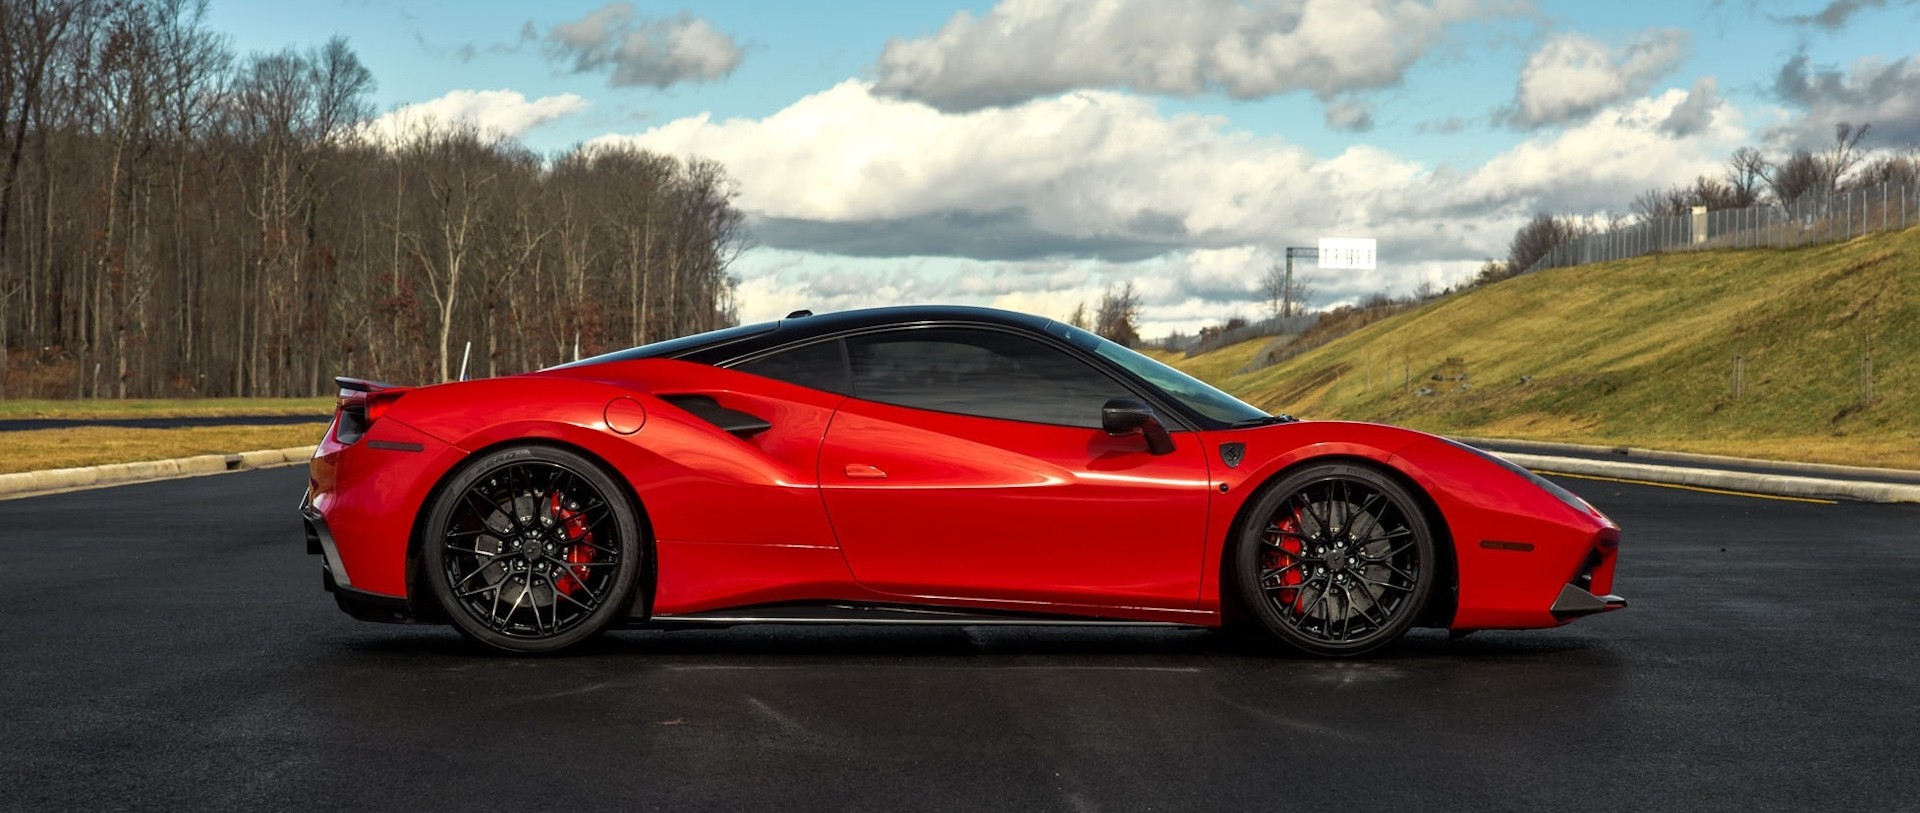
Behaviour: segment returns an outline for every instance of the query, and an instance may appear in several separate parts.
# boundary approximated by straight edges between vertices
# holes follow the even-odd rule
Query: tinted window
[[[1270,417],[1267,413],[1190,376],[1175,369],[1087,331],[1054,322],[1047,327],[1048,331],[1065,339],[1079,348],[1092,352],[1116,364],[1159,388],[1165,394],[1204,416],[1229,424],[1266,419]]]
[[[737,365],[733,369],[815,389],[844,394],[849,392],[846,361],[839,340],[830,340],[779,352],[765,357]]]
[[[855,336],[846,340],[855,397],[922,409],[1049,424],[1099,428],[1102,405],[1110,398],[1133,395],[1111,378],[1062,351],[1035,340],[999,331],[959,328],[923,328]]]

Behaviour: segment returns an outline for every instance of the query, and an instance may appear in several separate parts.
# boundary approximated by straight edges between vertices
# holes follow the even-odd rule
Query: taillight
[[[343,391],[338,398],[335,434],[335,438],[339,443],[350,445],[358,441],[370,427],[372,422],[367,411],[366,393]]]
[[[406,393],[403,391],[383,391],[369,394],[366,398],[365,405],[365,412],[367,423],[370,427],[372,423],[380,419],[391,406],[395,402]]]
[[[338,393],[335,438],[339,443],[350,445],[358,441],[388,410],[399,398],[408,392],[408,388],[344,377],[335,378],[341,388]]]

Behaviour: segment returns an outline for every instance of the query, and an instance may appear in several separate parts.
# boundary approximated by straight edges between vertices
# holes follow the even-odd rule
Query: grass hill
[[[1660,255],[1539,272],[1469,291],[1375,323],[1283,363],[1245,375],[1232,375],[1263,345],[1255,340],[1186,359],[1166,353],[1160,357],[1263,408],[1307,418],[1381,421],[1439,433],[1634,446],[1789,460],[1920,468],[1920,227],[1832,244],[1787,250],[1735,250]],[[1861,356],[1872,356],[1872,401],[1861,403]],[[1736,355],[1744,361],[1744,389],[1735,398],[1732,377]]]

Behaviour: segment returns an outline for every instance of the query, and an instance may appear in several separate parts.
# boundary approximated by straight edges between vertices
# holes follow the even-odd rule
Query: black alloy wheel
[[[1436,574],[1436,556],[1432,532],[1413,495],[1396,481],[1372,468],[1348,463],[1316,464],[1293,473],[1266,490],[1251,509],[1235,550],[1235,571],[1243,604],[1278,641],[1301,652],[1322,657],[1352,657],[1372,652],[1399,639],[1413,625],[1431,591]]]
[[[444,487],[433,507],[421,547],[423,570],[434,595],[462,635],[491,647],[517,653],[553,652],[592,638],[629,611],[647,546],[634,510],[612,478],[590,460],[567,450],[543,446],[520,446],[489,453],[469,463]]]

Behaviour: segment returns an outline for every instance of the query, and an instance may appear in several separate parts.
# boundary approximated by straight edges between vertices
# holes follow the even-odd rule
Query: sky
[[[980,304],[1061,317],[1127,281],[1137,288],[1144,337],[1265,314],[1258,280],[1286,249],[1334,236],[1377,239],[1375,270],[1305,270],[1317,307],[1458,284],[1505,251],[1513,232],[1534,213],[1627,213],[1638,192],[1720,173],[1734,148],[1753,145],[1773,156],[1831,141],[1836,123],[1872,124],[1863,146],[1884,152],[1920,145],[1920,0],[1613,0],[1003,0],[991,3],[719,1],[702,3],[317,0],[309,3],[210,1],[207,21],[246,53],[308,48],[342,35],[376,77],[377,128],[422,115],[467,120],[550,156],[578,146],[627,142],[670,155],[720,160],[735,182],[753,243],[732,265],[743,320],[894,304]]]

